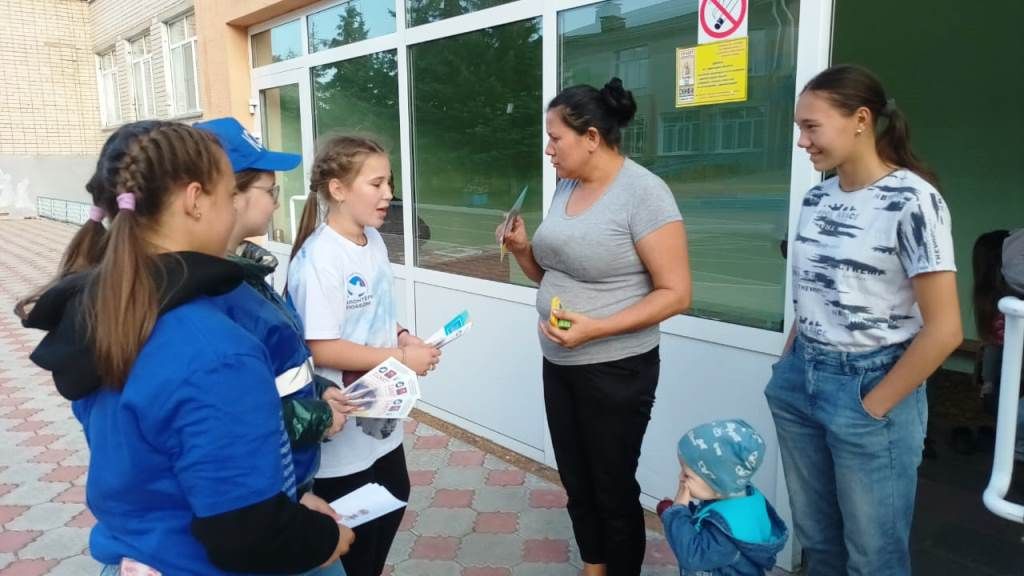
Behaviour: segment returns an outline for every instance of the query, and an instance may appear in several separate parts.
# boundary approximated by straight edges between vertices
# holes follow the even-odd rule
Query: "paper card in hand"
[[[500,258],[503,259],[507,251],[504,241],[505,236],[511,232],[515,219],[520,214],[525,198],[528,186],[524,186],[517,199],[510,210],[506,215],[505,219],[499,229],[500,232],[497,239],[500,249]]]

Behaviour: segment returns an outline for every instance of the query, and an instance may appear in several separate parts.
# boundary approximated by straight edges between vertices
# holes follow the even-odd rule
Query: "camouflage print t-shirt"
[[[950,215],[943,199],[934,187],[915,173],[900,168],[867,187],[847,193],[839,188],[838,176],[810,189],[803,200],[796,237],[791,250],[795,312],[801,336],[812,343],[850,352],[865,351],[910,340],[922,328],[922,322],[910,279],[919,274],[938,271],[955,271]]]

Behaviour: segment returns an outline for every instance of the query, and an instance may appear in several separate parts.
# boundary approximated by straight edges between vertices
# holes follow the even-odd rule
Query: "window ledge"
[[[165,120],[172,121],[179,121],[197,119],[201,118],[203,115],[203,110],[196,110],[172,116],[170,116]]]

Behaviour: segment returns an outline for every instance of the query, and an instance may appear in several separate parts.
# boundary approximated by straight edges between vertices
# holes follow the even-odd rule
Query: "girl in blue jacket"
[[[267,346],[275,367],[277,389],[282,401],[285,429],[290,442],[298,494],[303,495],[312,490],[313,480],[320,463],[320,443],[338,433],[344,425],[350,408],[346,403],[346,397],[337,384],[314,374],[312,356],[306,344],[302,321],[297,312],[266,280],[278,266],[277,258],[268,250],[244,239],[265,235],[279,203],[280,188],[276,183],[275,171],[290,171],[302,163],[300,155],[267,150],[255,140],[235,118],[226,117],[195,124],[195,127],[215,135],[227,154],[235,175],[235,205],[237,218],[228,246],[228,259],[240,265],[245,272],[245,280],[264,300],[255,310],[232,307],[226,311]],[[292,330],[275,331],[281,325]]]
[[[38,365],[51,371],[58,389],[72,404],[91,450],[86,500],[97,521],[90,538],[91,554],[110,569],[141,564],[164,574],[297,573],[335,562],[352,542],[352,532],[316,509],[323,504],[311,498],[300,503],[288,489],[290,452],[282,443],[283,425],[269,349],[224,311],[230,306],[255,306],[259,295],[243,284],[242,268],[223,259],[234,222],[234,182],[228,161],[215,139],[183,124],[156,121],[126,125],[113,134],[103,148],[96,173],[87,186],[95,204],[88,224],[76,236],[65,255],[60,278],[45,291],[18,304],[25,325],[49,332],[31,357]],[[94,269],[80,264],[99,258]],[[109,217],[109,232],[101,225]]]

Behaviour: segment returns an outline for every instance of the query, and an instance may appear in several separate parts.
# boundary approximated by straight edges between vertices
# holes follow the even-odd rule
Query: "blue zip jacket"
[[[241,284],[241,269],[220,258],[186,253],[162,256],[161,313],[120,391],[104,386],[96,372],[81,309],[90,273],[69,277],[42,296],[23,324],[49,331],[30,358],[52,373],[59,392],[70,399],[91,451],[86,489],[88,506],[98,520],[90,536],[90,554],[103,564],[116,564],[127,556],[166,574],[295,573],[308,571],[327,559],[337,544],[338,528],[332,518],[307,509],[285,493],[289,483],[287,445],[271,357],[264,343],[224,312],[231,309],[257,316],[268,306],[250,287]]]
[[[762,576],[775,565],[776,556],[786,543],[788,532],[786,525],[759,491],[749,487],[747,496],[686,506],[675,505],[667,509],[661,516],[667,540],[676,556],[681,576]]]

